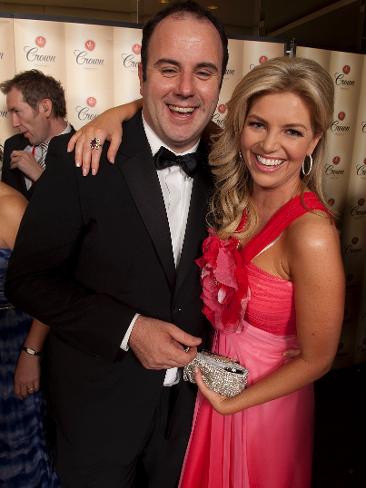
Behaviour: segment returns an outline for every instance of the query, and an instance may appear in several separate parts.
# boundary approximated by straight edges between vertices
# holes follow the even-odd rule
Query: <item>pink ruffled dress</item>
[[[215,328],[213,351],[236,359],[249,369],[248,387],[284,364],[283,352],[297,347],[294,299],[294,288],[291,282],[270,274],[254,265],[251,260],[275,240],[294,219],[313,209],[326,210],[314,194],[307,191],[304,195],[304,206],[300,197],[296,197],[284,205],[258,234],[239,253],[236,239],[222,241],[213,233],[205,240],[203,257],[198,262],[202,269],[204,312]],[[311,473],[313,422],[313,389],[310,385],[291,394],[228,416],[223,416],[214,411],[206,400],[200,394],[197,400],[192,431],[180,481],[179,488],[309,488],[311,484]]]

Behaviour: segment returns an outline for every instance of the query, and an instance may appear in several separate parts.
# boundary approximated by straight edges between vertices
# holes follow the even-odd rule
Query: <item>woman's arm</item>
[[[86,176],[91,169],[93,176],[98,172],[101,150],[91,150],[90,143],[94,138],[99,139],[101,146],[107,140],[111,142],[107,154],[108,160],[113,163],[123,135],[122,123],[132,118],[143,105],[143,99],[139,99],[132,102],[109,109],[101,114],[84,126],[79,129],[71,138],[68,144],[68,152],[75,150],[75,163],[78,167],[82,167],[83,175]],[[210,120],[201,137],[210,145],[211,141],[211,136],[218,134],[222,129]]]
[[[19,193],[1,183],[0,194],[0,225],[1,233],[0,240],[1,246],[11,249],[13,249],[18,229],[27,204],[25,198]],[[14,390],[16,395],[23,399],[28,395],[39,389],[40,371],[39,356],[26,353],[22,350],[20,353],[14,376]],[[42,351],[43,345],[49,330],[47,326],[34,319],[24,342],[24,346],[38,352]]]
[[[290,393],[312,382],[327,372],[330,368],[336,352],[343,319],[344,301],[344,275],[340,252],[338,235],[334,225],[327,219],[309,213],[306,218],[295,221],[286,234],[286,259],[294,286],[297,323],[297,332],[300,354],[282,366],[278,370],[249,387],[236,397],[228,399],[214,393],[205,386],[199,374],[197,376],[197,382],[201,391],[219,413],[230,414],[274,399]]]
[[[92,174],[97,174],[99,167],[99,163],[101,150],[91,150],[90,143],[94,138],[99,139],[101,145],[107,140],[111,142],[107,154],[108,160],[113,163],[119,146],[122,139],[122,122],[128,120],[133,117],[142,106],[142,98],[132,102],[109,109],[101,114],[77,131],[71,138],[68,144],[68,152],[75,150],[75,162],[77,166],[82,167],[84,176],[88,174],[91,166]]]
[[[38,390],[40,385],[40,355],[50,328],[37,320],[33,320],[31,327],[22,346],[30,352],[26,352],[23,348],[20,352],[14,375],[14,389],[15,393],[19,398],[23,399]],[[36,355],[31,354],[31,350],[37,353]]]

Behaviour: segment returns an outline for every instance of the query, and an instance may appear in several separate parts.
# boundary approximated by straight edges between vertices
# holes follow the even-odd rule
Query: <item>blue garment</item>
[[[28,396],[25,400],[18,399],[14,394],[13,384],[14,372],[20,351],[32,321],[29,316],[11,306],[4,295],[4,283],[7,266],[11,251],[7,249],[0,249],[0,488],[55,488],[60,486],[56,475],[53,470],[47,453],[43,426],[44,408],[44,401],[41,393],[37,392]]]

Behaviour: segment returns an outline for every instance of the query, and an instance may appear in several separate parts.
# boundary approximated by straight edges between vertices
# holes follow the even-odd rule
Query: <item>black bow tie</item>
[[[192,177],[195,172],[197,168],[199,159],[199,155],[197,152],[193,153],[189,153],[181,156],[176,155],[164,147],[162,146],[156,154],[155,153],[154,160],[155,165],[158,170],[167,168],[171,166],[178,165],[185,171],[188,176]]]

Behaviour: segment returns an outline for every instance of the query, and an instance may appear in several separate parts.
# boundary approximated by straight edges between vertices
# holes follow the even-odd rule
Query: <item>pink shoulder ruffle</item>
[[[208,235],[203,244],[203,256],[195,261],[201,269],[201,274],[202,292],[201,297],[204,303],[203,312],[214,327],[224,332],[240,332],[243,321],[247,303],[249,299],[247,274],[242,257],[238,250],[238,241],[234,238],[230,238],[226,240],[220,239],[211,228]]]

